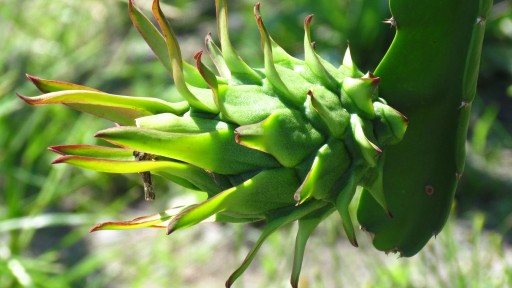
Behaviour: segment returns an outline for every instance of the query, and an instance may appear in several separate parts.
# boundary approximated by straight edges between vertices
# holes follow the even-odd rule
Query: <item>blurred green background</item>
[[[151,97],[172,92],[172,81],[129,21],[126,1],[20,0],[0,0],[0,287],[222,287],[227,276],[236,268],[258,236],[258,228],[253,226],[208,224],[165,237],[163,230],[105,231],[89,234],[87,230],[99,221],[128,219],[161,211],[174,204],[195,201],[183,188],[155,179],[157,201],[149,204],[143,201],[139,175],[108,175],[50,163],[56,156],[44,148],[58,144],[95,143],[94,133],[113,124],[74,111],[63,106],[30,107],[16,97],[15,92],[32,96],[39,94],[25,77],[25,73],[48,79],[55,79],[91,86],[111,93]],[[495,0],[484,44],[477,102],[474,106],[467,146],[468,161],[465,175],[457,193],[454,211],[445,229],[421,253],[410,259],[397,259],[396,255],[385,255],[371,248],[370,237],[360,232],[360,249],[352,248],[344,236],[337,216],[329,218],[319,228],[308,244],[300,287],[512,287],[512,1]],[[395,32],[381,21],[390,17],[386,0],[262,0],[262,15],[271,34],[292,55],[302,56],[303,18],[315,13],[312,31],[319,53],[338,64],[349,39],[354,59],[362,71],[372,70],[384,54]],[[295,226],[290,226],[270,237],[252,266],[234,287],[288,287],[288,276],[291,266]],[[214,0],[162,1],[180,41],[185,59],[191,62],[193,54],[202,48],[204,36],[209,32],[216,33]],[[232,40],[243,57],[252,65],[262,66],[259,34],[252,13],[253,0],[228,0]],[[150,0],[137,0],[141,7],[148,6]]]

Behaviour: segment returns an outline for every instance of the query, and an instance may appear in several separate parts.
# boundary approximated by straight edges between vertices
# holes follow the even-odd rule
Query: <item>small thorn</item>
[[[476,23],[476,24],[483,25],[481,26],[485,25],[486,21],[486,18],[484,17],[479,16],[478,18],[477,16]]]
[[[316,49],[316,42],[314,41],[312,43],[311,41],[311,46],[315,51]]]
[[[455,176],[456,176],[457,181],[460,181],[463,175],[463,173],[456,172]]]
[[[389,219],[393,219],[393,213],[392,215],[391,211],[387,210],[387,215]]]
[[[459,105],[459,109],[466,108],[470,106],[470,102],[464,101],[462,101],[460,107]]]
[[[391,28],[397,27],[397,23],[395,19],[392,17],[390,18],[389,18],[383,21],[383,23],[388,24],[390,25],[390,29]]]

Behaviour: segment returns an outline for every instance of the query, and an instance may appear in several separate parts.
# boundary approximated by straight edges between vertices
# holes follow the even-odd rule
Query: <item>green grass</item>
[[[59,144],[96,143],[92,134],[113,124],[71,111],[64,106],[30,107],[17,98],[15,92],[33,96],[38,93],[24,77],[25,73],[87,85],[115,93],[144,96],[171,92],[171,80],[131,25],[124,1],[90,1],[54,0],[3,0],[0,4],[0,96],[0,287],[221,287],[227,277],[238,265],[260,232],[255,226],[202,224],[196,228],[167,237],[159,230],[87,232],[96,222],[122,219],[155,213],[176,203],[193,201],[183,189],[156,179],[157,202],[143,203],[139,175],[107,175],[60,165],[53,166],[49,164],[55,157],[46,147]],[[373,250],[369,238],[360,232],[361,249],[352,248],[346,240],[337,217],[332,217],[322,224],[309,243],[303,270],[302,287],[505,287],[512,284],[512,259],[509,244],[493,227],[504,227],[512,209],[510,204],[501,208],[502,214],[474,212],[465,206],[458,218],[452,217],[444,231],[415,258],[399,259],[394,255],[385,255]],[[378,21],[388,16],[385,6],[369,6],[371,1],[341,1],[338,8],[350,7],[327,15],[331,1],[262,1],[262,9],[271,32],[276,39],[289,43],[287,49],[299,54],[302,38],[301,17],[311,13],[317,14],[313,35],[318,35],[318,50],[335,60],[347,38],[351,38],[356,59],[364,63],[362,67],[373,67],[384,51],[392,32]],[[271,236],[247,274],[234,286],[239,287],[288,287],[295,227],[293,226]],[[498,105],[477,109],[471,143],[478,157],[486,159],[511,150],[511,128]],[[213,2],[202,6],[193,1],[172,1],[173,6],[166,6],[176,17],[176,32],[182,39],[187,60],[200,48],[204,35],[213,29]],[[254,63],[260,63],[259,37],[252,15],[252,1],[241,1],[231,7],[238,36],[245,35],[253,42],[234,37],[234,42],[243,46],[240,52]],[[499,15],[492,24],[490,47],[510,47],[512,36],[502,33],[512,10],[508,6],[509,16]],[[457,197],[464,199],[485,199],[486,191],[475,191],[467,183]],[[485,57],[486,85],[492,85],[493,74],[504,70]],[[475,169],[471,177],[479,178],[483,170]],[[492,219],[490,229],[484,229],[486,217]],[[510,100],[497,97],[497,103],[510,104]],[[511,203],[509,196],[494,202]],[[511,81],[504,86],[503,96]]]

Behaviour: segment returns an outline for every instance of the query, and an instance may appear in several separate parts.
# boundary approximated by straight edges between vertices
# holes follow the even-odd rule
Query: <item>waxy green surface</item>
[[[421,0],[417,1],[401,0],[390,0],[390,7],[396,27],[396,36],[383,60],[375,71],[375,75],[382,78],[379,88],[379,96],[387,100],[390,105],[408,117],[409,125],[403,141],[387,148],[383,176],[385,197],[393,218],[386,218],[376,201],[366,192],[362,195],[358,209],[358,220],[363,228],[374,235],[373,243],[378,250],[399,252],[403,256],[413,256],[433,237],[440,232],[450,212],[457,184],[463,172],[464,148],[471,104],[476,92],[476,83],[485,23],[493,0]]]

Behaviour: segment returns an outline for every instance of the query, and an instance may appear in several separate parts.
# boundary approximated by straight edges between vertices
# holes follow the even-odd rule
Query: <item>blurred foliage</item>
[[[65,166],[49,166],[54,156],[44,147],[66,143],[95,143],[94,132],[111,124],[60,106],[33,108],[21,102],[14,93],[33,95],[37,93],[23,73],[82,84],[113,93],[143,96],[172,92],[171,81],[148,47],[131,26],[124,1],[100,1],[46,0],[0,0],[0,145],[0,287],[191,287],[218,286],[241,259],[259,231],[253,227],[208,225],[178,233],[169,240],[162,231],[104,232],[87,235],[87,229],[97,222],[107,219],[128,219],[130,215],[151,214],[166,208],[170,201],[194,201],[183,197],[183,189],[156,179],[157,202],[144,204],[138,175],[107,175]],[[512,284],[511,255],[508,242],[502,242],[502,236],[512,236],[512,52],[512,1],[495,1],[492,17],[486,21],[488,29],[483,52],[479,89],[469,136],[467,171],[457,195],[460,218],[450,220],[445,230],[417,258],[400,260],[373,252],[368,241],[359,249],[349,248],[340,233],[340,223],[334,218],[323,225],[312,239],[304,266],[303,287],[503,287]],[[315,14],[312,30],[320,54],[338,64],[349,39],[355,61],[362,70],[372,70],[384,54],[395,32],[381,22],[390,16],[386,0],[267,0],[262,2],[262,13],[270,33],[293,55],[302,56],[303,20],[308,14]],[[214,0],[166,0],[165,9],[182,44],[184,58],[190,61],[195,53],[202,48],[204,36],[209,32],[215,32]],[[292,234],[285,231],[274,236],[238,287],[287,287],[283,271],[289,271]],[[233,41],[244,58],[253,65],[261,65],[260,37],[252,13],[253,0],[229,1]],[[475,213],[474,209],[483,209],[485,214]]]

